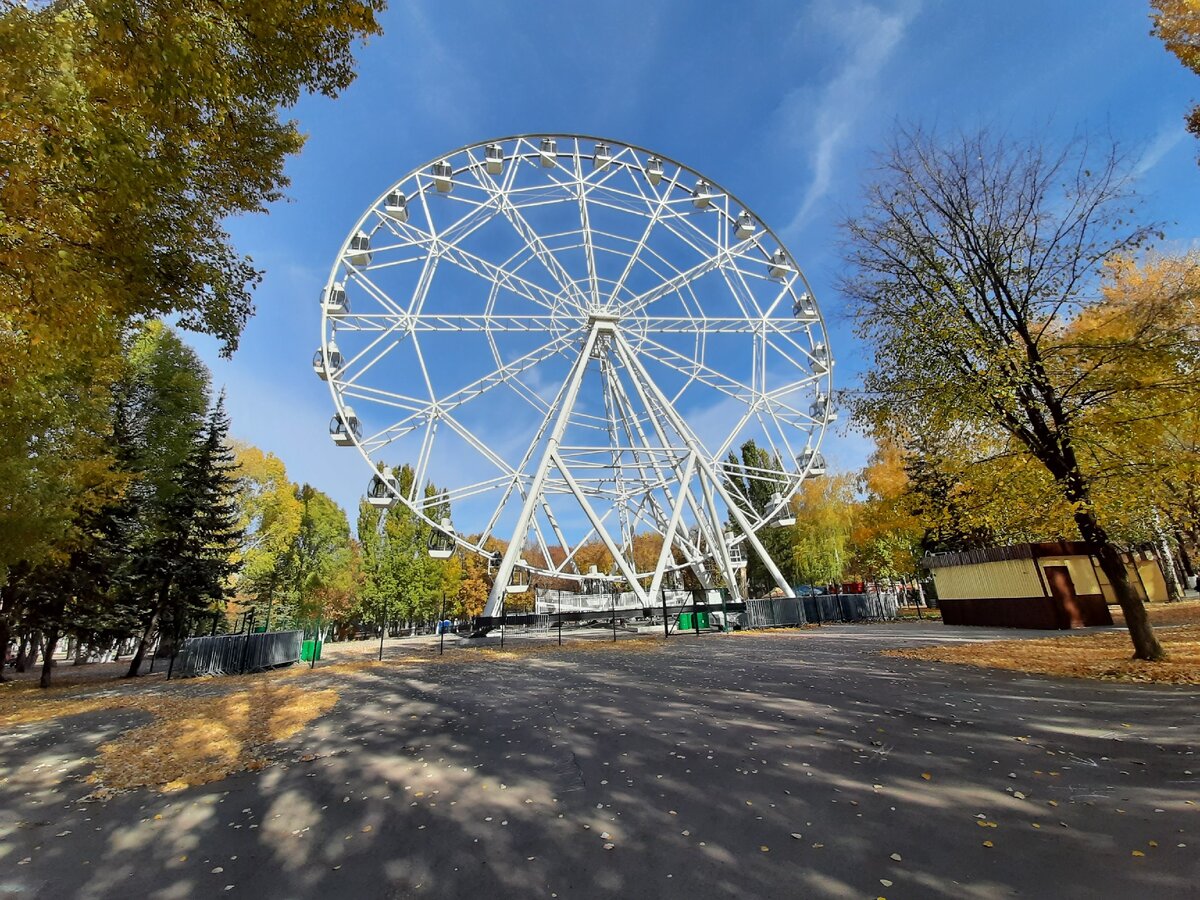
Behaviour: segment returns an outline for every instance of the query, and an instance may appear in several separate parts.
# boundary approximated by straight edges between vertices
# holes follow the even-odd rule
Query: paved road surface
[[[658,652],[602,652],[359,673],[343,679],[337,709],[287,746],[282,765],[170,796],[138,791],[101,804],[75,802],[88,788],[58,771],[86,773],[89,749],[145,715],[101,713],[12,730],[0,743],[0,896],[59,898],[331,897],[548,898],[1049,897],[1200,897],[1200,758],[1200,696],[1196,690],[1081,683],[882,658],[881,647],[994,636],[984,630],[907,625],[828,628],[780,635],[676,637]]]

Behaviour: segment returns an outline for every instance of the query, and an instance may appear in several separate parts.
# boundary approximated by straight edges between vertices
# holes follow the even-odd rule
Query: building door
[[[1053,599],[1057,618],[1061,628],[1082,627],[1085,623],[1068,567],[1064,566],[1046,566],[1044,570],[1047,583]]]

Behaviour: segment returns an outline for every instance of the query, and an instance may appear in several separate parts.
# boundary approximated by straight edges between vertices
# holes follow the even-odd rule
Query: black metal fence
[[[893,592],[854,594],[829,594],[798,598],[785,598],[752,600],[746,601],[743,622],[744,627],[753,628],[846,622],[890,620],[898,618],[897,598]]]
[[[174,674],[184,677],[207,675],[225,675],[261,671],[299,661],[303,637],[303,630],[276,632],[195,637],[185,640],[173,667]]]

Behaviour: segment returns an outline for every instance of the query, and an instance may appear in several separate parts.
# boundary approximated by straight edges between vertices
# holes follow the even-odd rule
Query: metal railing
[[[299,661],[303,635],[303,630],[264,633],[237,634],[189,638],[185,640],[174,665],[175,674],[181,677],[190,677],[204,675],[225,675],[261,671]]]
[[[797,598],[783,598],[752,600],[746,601],[744,627],[759,628],[845,622],[892,620],[898,618],[897,598],[894,592],[871,592],[859,594],[828,594]]]

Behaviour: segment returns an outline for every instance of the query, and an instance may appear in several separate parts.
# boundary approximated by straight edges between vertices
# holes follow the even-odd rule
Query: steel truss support
[[[484,612],[487,617],[500,614],[504,595],[539,506],[549,509],[543,493],[552,468],[556,469],[639,600],[648,605],[659,591],[684,507],[689,505],[697,519],[735,602],[741,598],[739,579],[724,538],[724,528],[715,499],[719,497],[786,597],[795,593],[753,531],[753,527],[705,455],[698,440],[637,358],[613,320],[597,316],[591,323],[576,360],[558,397],[553,425],[523,503],[512,536],[497,572]],[[573,412],[590,358],[601,340],[629,374],[660,440],[666,447],[669,443],[661,416],[687,448],[681,472],[678,461],[672,466],[679,479],[679,488],[671,503],[671,513],[648,593],[642,586],[624,547],[616,544],[558,451]],[[692,477],[698,478],[703,505],[697,502],[691,488]],[[611,365],[611,360],[598,360],[600,366]]]

